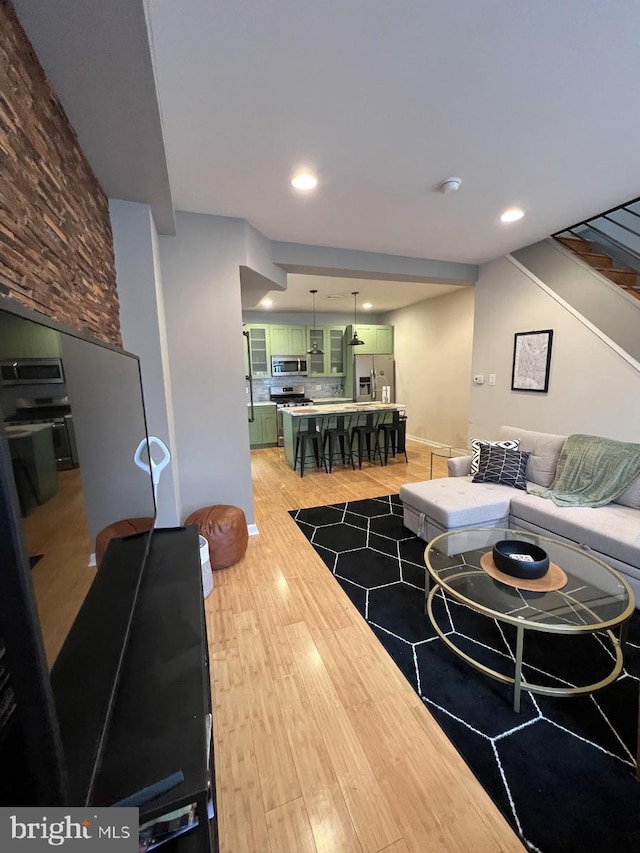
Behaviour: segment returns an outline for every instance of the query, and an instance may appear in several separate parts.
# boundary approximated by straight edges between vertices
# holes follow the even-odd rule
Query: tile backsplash
[[[268,401],[270,397],[270,388],[294,385],[300,385],[304,386],[306,396],[312,398],[318,398],[341,397],[345,396],[342,378],[336,379],[308,377],[288,377],[280,378],[253,379],[254,401],[259,402]]]

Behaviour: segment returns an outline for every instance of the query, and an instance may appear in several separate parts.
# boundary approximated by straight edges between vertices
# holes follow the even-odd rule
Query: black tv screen
[[[86,700],[72,718],[57,706],[56,669],[60,669],[60,690],[69,694],[71,678],[77,678],[79,695],[83,695],[82,674],[65,662],[64,647],[73,641],[73,627],[93,597],[92,607],[120,608],[120,598],[129,598],[119,616],[125,627],[136,597],[151,530],[139,534],[135,552],[138,567],[128,566],[125,581],[101,603],[100,572],[109,571],[109,566],[96,567],[96,539],[101,530],[125,518],[156,518],[151,475],[134,465],[134,453],[147,434],[138,358],[78,334],[13,306],[11,310],[0,310],[0,403],[2,458],[0,617],[0,806],[13,797],[24,804],[71,798],[71,804],[82,804],[99,758],[123,649],[109,646],[109,636],[97,637],[91,658],[109,674],[101,697],[87,678]],[[68,756],[75,751],[82,753],[83,769],[80,782]],[[80,743],[71,729],[84,729],[86,742]],[[53,667],[54,690],[49,674]]]

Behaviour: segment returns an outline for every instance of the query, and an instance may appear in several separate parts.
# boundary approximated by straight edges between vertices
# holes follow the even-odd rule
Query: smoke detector
[[[442,193],[447,194],[452,192],[456,192],[460,187],[462,182],[460,177],[450,177],[441,182],[438,188]]]

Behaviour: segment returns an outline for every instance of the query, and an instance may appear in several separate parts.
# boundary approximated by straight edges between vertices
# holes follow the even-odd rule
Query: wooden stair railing
[[[627,293],[640,301],[640,285],[637,274],[632,270],[615,268],[613,258],[606,254],[594,251],[592,243],[579,237],[571,236],[556,236],[554,239],[577,255],[591,267],[617,285]]]

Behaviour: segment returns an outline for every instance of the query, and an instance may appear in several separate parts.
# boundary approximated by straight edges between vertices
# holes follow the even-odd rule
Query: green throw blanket
[[[549,488],[529,487],[529,492],[552,500],[557,506],[599,507],[609,503],[621,495],[640,474],[640,444],[620,442],[595,436],[576,434],[568,437],[559,456],[554,480]]]

